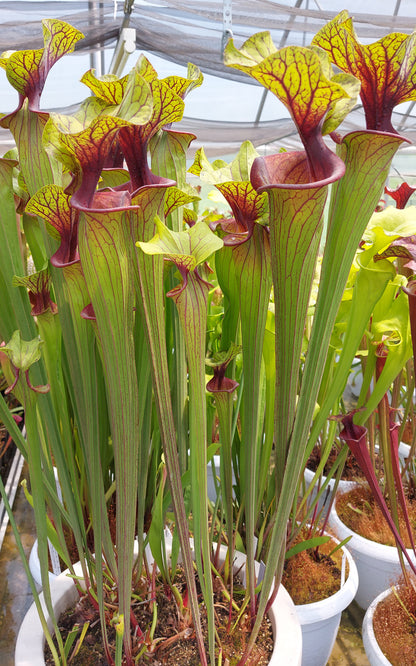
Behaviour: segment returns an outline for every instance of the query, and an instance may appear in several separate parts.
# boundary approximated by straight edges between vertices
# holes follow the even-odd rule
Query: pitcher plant
[[[390,124],[394,105],[415,99],[415,35],[394,34],[366,47],[359,42],[345,10],[318,33],[311,46],[276,48],[268,32],[257,33],[238,48],[231,39],[224,52],[225,65],[244,71],[277,96],[289,110],[304,148],[262,157],[247,140],[230,164],[218,159],[212,165],[200,149],[189,171],[216,186],[229,205],[229,215],[198,213],[198,192],[187,181],[187,152],[195,136],[174,129],[184,112],[186,95],[203,84],[199,68],[189,64],[187,75],[161,78],[144,55],[128,75],[97,78],[92,70],[81,78],[91,93],[72,116],[42,111],[39,100],[50,68],[61,57],[71,52],[82,35],[69,25],[53,19],[43,20],[44,49],[3,53],[0,63],[20,97],[16,110],[0,119],[1,126],[12,131],[17,147],[1,159],[0,276],[4,305],[0,312],[1,361],[11,389],[24,406],[28,439],[21,437],[0,395],[0,413],[29,464],[30,485],[27,494],[34,507],[45,600],[51,612],[48,573],[47,538],[73,574],[68,533],[80,558],[88,597],[100,614],[107,663],[131,665],[149,649],[151,628],[138,625],[131,591],[143,575],[152,589],[146,553],[147,542],[183,617],[190,611],[202,665],[220,663],[224,656],[217,629],[212,587],[220,575],[230,614],[234,607],[230,569],[236,547],[247,551],[247,586],[237,613],[239,621],[248,612],[249,637],[238,664],[248,663],[264,615],[278,592],[284,562],[288,522],[302,471],[316,432],[326,420],[334,404],[333,393],[319,393],[337,312],[357,247],[381,195],[394,153],[406,141]],[[360,93],[367,128],[342,136],[336,131],[355,103]],[[218,450],[222,473],[216,502],[207,497],[207,465]],[[304,336],[317,260],[321,252],[322,270],[306,351]],[[115,652],[107,635],[109,580],[112,585],[112,622],[117,627]],[[180,552],[187,588],[183,597],[175,587],[174,573]],[[56,664],[67,662],[65,647],[57,632],[57,644],[47,635]],[[162,543],[167,522],[173,531],[171,574]],[[256,539],[266,556],[261,580],[255,576]],[[228,545],[228,562],[219,572],[216,557],[221,541]],[[345,351],[336,391],[340,390],[354,345]],[[201,609],[207,617],[207,641],[202,632]],[[380,296],[390,276],[383,275]],[[241,625],[228,623],[232,634]]]

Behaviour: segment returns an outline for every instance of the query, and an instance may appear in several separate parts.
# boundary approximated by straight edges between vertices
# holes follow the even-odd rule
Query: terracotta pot
[[[269,613],[275,640],[275,644],[269,666],[300,666],[302,655],[302,637],[301,630],[295,607],[286,590],[281,586]],[[32,604],[23,621],[17,638],[15,654],[15,666],[45,666],[44,655],[45,639],[35,604]],[[51,593],[54,611],[57,617],[77,601],[78,594],[72,579],[68,577],[67,572],[63,572],[51,582]],[[245,556],[240,553],[236,553],[234,568],[235,572],[244,570]],[[40,596],[49,627],[52,625],[51,620],[46,611],[42,593]],[[221,556],[225,558],[226,548],[221,547]],[[80,573],[80,567],[75,565],[76,573]],[[257,574],[261,565],[257,563]]]
[[[336,511],[335,502],[330,515],[329,524],[332,530],[341,541],[348,537],[352,537],[348,542],[348,547],[357,567],[359,578],[359,585],[355,600],[361,608],[367,609],[373,600],[393,582],[399,578],[401,573],[401,568],[396,547],[384,545],[365,538],[354,532],[341,521]],[[408,553],[416,563],[413,553],[409,548]]]

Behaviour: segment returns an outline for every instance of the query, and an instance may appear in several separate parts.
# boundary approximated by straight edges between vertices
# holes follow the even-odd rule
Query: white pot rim
[[[396,546],[391,546],[374,541],[364,537],[350,529],[339,517],[336,510],[336,502],[334,502],[331,510],[330,521],[331,527],[336,534],[336,536],[342,540],[349,536],[354,539],[354,548],[359,549],[360,545],[364,547],[371,557],[372,556],[393,563],[397,562],[397,550]],[[412,549],[406,549],[409,555],[414,557]]]
[[[363,621],[363,642],[366,653],[371,664],[377,664],[377,666],[391,666],[391,662],[386,657],[379,646],[374,632],[373,621],[375,611],[378,604],[391,594],[391,589],[389,588],[381,593],[372,601],[365,614]]]
[[[35,601],[33,602],[25,616],[19,630],[18,636],[16,641],[15,658],[15,666],[40,666],[45,664],[44,657],[44,653],[45,637]],[[50,582],[50,588],[52,604],[54,614],[58,617],[68,608],[76,603],[79,595],[73,579],[67,570],[55,577]],[[52,620],[47,610],[43,592],[39,596],[39,598],[49,630],[52,631]],[[76,575],[82,576],[81,563],[77,563],[74,567],[74,571]]]
[[[348,576],[341,588],[331,596],[319,601],[308,604],[302,604],[296,605],[296,610],[302,625],[306,624],[310,624],[333,617],[335,614],[340,613],[352,602],[356,594],[359,583],[358,571],[353,558],[346,547],[341,547],[346,556],[349,567],[349,571]]]
[[[339,481],[338,490],[343,491],[341,492],[347,491],[352,488],[355,484],[355,482],[347,479],[342,479]],[[315,476],[315,472],[309,468],[305,466],[304,475],[305,481],[310,484]],[[329,482],[328,486],[330,490],[334,487],[335,480],[333,477]],[[326,480],[326,476],[322,474],[322,484]]]
[[[353,480],[344,479],[340,479],[338,487],[338,492],[346,492],[356,486],[357,482]],[[399,457],[403,463],[403,460],[409,455],[410,445],[400,441],[399,446]],[[306,466],[304,472],[304,478],[307,483],[311,483],[312,480],[315,474],[315,472]],[[329,488],[333,488],[335,480],[333,477],[329,482]],[[322,481],[326,480],[326,476],[322,474]]]

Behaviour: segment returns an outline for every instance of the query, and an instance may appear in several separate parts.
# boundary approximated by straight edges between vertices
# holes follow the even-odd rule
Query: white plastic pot
[[[329,482],[327,488],[322,495],[318,503],[318,510],[321,510],[330,500],[335,482],[333,477]],[[344,493],[353,488],[356,482],[341,479],[338,486],[338,492]],[[312,482],[315,472],[306,467],[304,473],[305,486],[308,488]],[[311,501],[316,497],[318,490],[316,484],[312,491],[311,490],[310,501]],[[327,477],[323,476],[322,475],[321,488]]]
[[[335,642],[340,624],[342,611],[353,601],[358,588],[359,580],[357,568],[351,555],[346,548],[343,548],[344,562],[348,561],[349,570],[348,577],[342,584],[339,591],[327,598],[310,604],[296,605],[296,611],[301,625],[303,646],[302,655],[302,666],[326,666]]]
[[[269,613],[275,639],[275,644],[269,666],[301,666],[302,652],[302,634],[295,606],[286,590],[281,585]],[[45,666],[44,653],[45,638],[35,604],[32,604],[21,625],[17,639],[15,653],[15,666]],[[77,601],[78,595],[76,588],[72,579],[68,577],[67,572],[63,572],[51,582],[51,594],[54,612],[56,618]],[[245,557],[242,553],[236,553],[234,570],[242,573],[244,569]],[[51,628],[52,622],[46,610],[42,592],[40,596],[49,628]],[[226,548],[221,547],[221,556],[225,558]],[[75,565],[75,570],[77,574],[81,573],[79,565]],[[261,565],[257,564],[257,574]]]
[[[334,504],[331,512],[329,522],[330,527],[340,541],[350,536],[351,538],[348,542],[348,548],[358,569],[359,585],[355,600],[361,608],[367,609],[371,603],[378,595],[389,587],[402,574],[397,550],[395,546],[388,546],[367,539],[349,529],[339,518]],[[416,564],[416,560],[410,548],[407,552]]]
[[[15,654],[15,666],[45,666],[44,653],[45,638],[35,603],[33,603],[26,614],[20,627],[16,643]],[[72,578],[68,577],[67,572],[64,572],[52,580],[50,584],[51,595],[54,613],[57,618],[70,607],[74,605],[79,597],[78,593]],[[40,598],[49,629],[52,630],[52,621],[46,609],[43,593],[41,593]],[[75,570],[76,574],[82,575],[81,566],[75,565]]]
[[[215,503],[217,499],[216,485],[216,481],[214,479],[214,475],[213,471],[212,462],[210,461],[207,466],[207,493],[210,500]],[[220,455],[214,455],[213,459],[215,471],[215,475],[218,479],[220,476]],[[232,480],[233,486],[235,483],[235,476],[233,470],[232,475]],[[218,486],[218,480],[217,483]]]
[[[32,547],[29,558],[29,568],[35,582],[42,588],[41,570],[38,552],[38,540],[36,539]],[[48,541],[49,545],[49,552],[52,562],[57,560],[59,565],[59,558],[55,550]],[[172,535],[167,527],[164,531],[166,544],[167,543],[171,544],[172,540]],[[49,580],[50,582],[56,579],[61,572],[61,568],[58,572],[49,571]],[[151,557],[151,552],[148,544],[146,547],[146,556],[150,562]],[[134,551],[137,555],[137,550]]]
[[[335,482],[333,477],[329,482],[326,490],[323,494],[318,504],[318,510],[322,509],[326,502],[330,499]],[[341,494],[349,491],[356,485],[356,481],[341,479],[338,485],[337,492]],[[407,457],[408,457],[410,449],[410,445],[400,442],[399,447],[399,458],[401,465],[404,465]],[[304,479],[306,488],[308,488],[312,482],[315,472],[306,467],[304,473]],[[317,487],[315,486],[311,493],[311,500],[315,498],[317,493]],[[321,487],[326,480],[326,476],[322,475]]]
[[[36,583],[40,586],[42,586],[41,573],[39,558],[38,553],[38,540],[36,539],[32,547],[29,558],[29,567],[32,575]],[[52,572],[49,572],[49,580],[51,581],[55,579],[59,575]]]
[[[392,591],[388,588],[374,599],[369,606],[364,617],[362,630],[363,642],[365,650],[370,666],[391,666],[391,662],[384,655],[379,646],[374,632],[373,621],[374,614],[378,603],[385,599]]]
[[[402,465],[404,465],[405,464],[410,452],[410,445],[404,442],[400,442],[399,445],[399,459]]]

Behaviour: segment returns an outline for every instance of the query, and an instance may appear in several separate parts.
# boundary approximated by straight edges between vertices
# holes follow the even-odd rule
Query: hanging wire
[[[397,0],[395,8],[393,14],[393,16],[397,16],[399,12],[401,3],[401,0]]]
[[[233,37],[232,26],[232,0],[223,0],[223,33],[222,37],[221,52],[223,56],[227,41]]]
[[[135,0],[125,0],[124,5],[124,14],[131,14],[133,9]]]
[[[136,31],[134,28],[130,28],[130,19],[134,4],[134,0],[125,0],[124,5],[124,15],[120,30],[118,39],[109,68],[109,73],[120,76],[130,54],[133,53],[136,47]],[[117,0],[114,0],[114,10],[116,15],[117,7]]]
[[[125,0],[124,3],[124,13],[125,17],[127,14],[129,17],[132,12],[134,5],[135,0]],[[114,2],[114,6],[113,19],[115,20],[117,15],[118,7],[118,0],[113,0]]]

